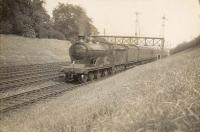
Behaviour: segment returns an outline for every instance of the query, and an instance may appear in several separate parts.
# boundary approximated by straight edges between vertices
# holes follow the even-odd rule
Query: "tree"
[[[11,33],[29,37],[35,37],[35,31],[33,27],[33,24],[31,16],[33,12],[31,2],[31,0],[1,0],[0,3],[1,10],[0,21],[0,33]]]
[[[47,13],[47,12],[43,6],[44,2],[45,4],[44,0],[34,0],[32,1],[33,11],[32,18],[34,22],[34,27],[36,32],[36,36],[39,38],[50,38],[65,39],[64,35],[60,32],[55,30],[53,27],[54,24],[53,23],[50,18],[50,17]]]
[[[54,26],[53,22],[51,21],[50,17],[47,13],[47,12],[43,6],[44,2],[44,0],[0,0],[0,33],[5,34],[16,34],[22,36],[28,37],[49,38],[65,39],[64,35],[58,31],[57,31],[53,28]]]
[[[83,35],[89,35],[93,32],[97,32],[97,30],[94,25],[93,25],[91,20],[87,15],[85,11],[80,7],[69,4],[62,4],[60,3],[58,7],[53,11],[53,18],[52,20],[43,6],[45,2],[44,0],[0,0],[0,33],[3,34],[16,34],[22,36],[29,37],[48,38],[67,39],[73,41],[75,41],[80,32],[82,36]]]
[[[12,26],[11,23],[5,18],[8,18],[11,13],[7,4],[5,4],[3,0],[0,0],[0,33],[6,33],[6,34],[11,32],[12,30]]]
[[[54,24],[56,29],[64,34],[66,38],[72,41],[74,41],[76,40],[78,35],[90,35],[91,33],[91,31],[97,31],[93,29],[97,29],[92,25],[92,22],[90,18],[89,18],[84,10],[84,9],[79,6],[77,6],[70,4],[65,4],[59,3],[58,7],[53,10],[53,16]]]

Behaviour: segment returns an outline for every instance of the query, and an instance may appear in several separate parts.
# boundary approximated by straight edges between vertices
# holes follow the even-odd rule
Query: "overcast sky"
[[[79,5],[85,9],[89,17],[92,18],[94,25],[97,27],[101,34],[103,34],[104,27],[106,30],[106,35],[134,35],[135,31],[135,11],[140,13],[139,17],[140,31],[141,36],[155,36],[157,37],[161,35],[162,27],[162,17],[165,15],[167,19],[166,23],[165,32],[165,37],[167,42],[166,47],[173,47],[179,43],[184,41],[188,41],[200,34],[200,6],[197,0],[46,0],[46,4],[45,6],[50,15],[53,9],[58,5],[58,2],[74,4]]]

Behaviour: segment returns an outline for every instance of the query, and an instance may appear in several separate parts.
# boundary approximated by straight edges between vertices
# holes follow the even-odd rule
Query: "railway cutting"
[[[71,63],[64,62],[62,63],[50,63],[44,64],[24,65],[20,66],[0,67],[0,88],[1,94],[5,94],[0,99],[1,104],[0,109],[1,114],[29,105],[38,101],[53,97],[60,95],[65,92],[81,86],[105,79],[126,70],[136,66],[154,61],[161,58],[167,54],[163,54],[162,48],[155,48],[154,46],[158,45],[162,46],[164,42],[163,38],[136,37],[118,36],[90,36],[86,39],[80,36],[80,40],[74,44],[69,48],[69,52],[71,59]],[[51,81],[55,82],[53,84],[41,87],[36,84]],[[36,85],[36,87],[31,89],[25,88],[32,85]],[[7,94],[10,92],[17,91],[21,91],[14,94]]]

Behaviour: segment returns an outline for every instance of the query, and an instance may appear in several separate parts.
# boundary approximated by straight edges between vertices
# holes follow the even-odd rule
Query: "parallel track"
[[[29,85],[31,85],[31,84],[40,82],[45,81],[57,79],[59,77],[63,75],[59,73],[50,73],[52,74],[47,73],[47,74],[35,76],[30,76],[25,78],[13,80],[9,82],[10,81],[3,83],[1,83],[0,86],[0,92],[6,92],[8,90],[14,89],[18,87]]]
[[[52,97],[58,96],[59,95],[67,91],[69,91],[80,86],[84,85],[98,81],[100,81],[107,78],[112,76],[115,75],[114,73],[113,75],[104,77],[97,80],[91,81],[93,82],[89,82],[82,84],[73,84],[61,83],[54,85],[49,86],[42,88],[33,90],[26,92],[25,92],[11,96],[3,98],[0,99],[0,104],[1,102],[0,109],[0,114],[2,114],[22,107],[33,103],[38,101]],[[139,63],[135,65],[132,66],[134,67],[137,65],[139,65]],[[121,72],[121,71],[117,73],[117,74]],[[131,67],[127,68],[130,69]]]
[[[35,65],[30,65],[26,67],[27,66],[10,67],[6,69],[4,66],[3,70],[4,69],[3,71],[1,66],[0,70],[1,68],[0,75],[0,92],[5,92],[8,90],[14,89],[22,86],[29,85],[40,82],[50,80],[56,79],[61,76],[64,75],[60,73],[60,70],[61,66],[66,65],[68,64],[66,63],[49,63],[51,64]],[[10,70],[11,69],[13,70]],[[8,71],[10,72],[7,72]]]
[[[26,92],[25,92],[11,96],[0,99],[1,104],[0,109],[0,114],[3,114],[13,110],[18,109],[22,107],[36,102],[42,100],[52,97],[54,97],[66,92],[67,91],[69,91],[79,87],[85,85],[99,81],[103,80],[109,77],[111,77],[115,75],[121,73],[119,72],[110,76],[106,76],[101,78],[97,80],[92,81],[82,84],[77,84],[65,83],[61,83],[54,85],[53,85],[38,89]]]
[[[15,87],[19,89],[23,86],[28,85],[28,86],[34,84],[34,83],[43,82],[56,79],[63,75],[64,74],[60,73],[61,66],[68,65],[67,63],[51,63],[47,64],[40,64],[24,66],[8,67],[0,67],[0,92],[5,94],[10,90],[15,90]],[[68,84],[66,87],[61,87],[65,85],[63,84],[57,84],[55,85],[46,87],[32,90],[32,91],[25,92],[11,96],[2,98],[0,100],[1,105],[0,106],[0,113],[3,113],[19,107],[21,106],[28,105],[29,103],[37,101],[47,97],[55,95],[65,90],[70,89],[71,85]]]
[[[63,65],[64,65],[68,64],[64,62],[60,63],[53,63],[39,64],[27,65],[15,66],[1,67],[0,68],[0,76],[2,73],[6,73],[15,72],[27,70],[34,70],[39,68],[52,67]]]
[[[48,68],[44,68],[32,70],[27,70],[14,72],[8,73],[4,73],[0,74],[0,82],[2,82],[4,80],[9,79],[22,77],[31,75],[40,73],[49,72],[55,72],[61,70],[57,67],[50,68],[50,67]]]
[[[50,97],[55,96],[70,90],[74,89],[74,88],[79,86],[80,85],[71,84],[62,83],[58,84],[46,87],[39,89],[34,90],[22,93],[15,95],[0,99],[1,104],[0,107],[0,114],[2,114],[9,111],[19,108],[26,105],[31,104],[40,100],[45,99]]]

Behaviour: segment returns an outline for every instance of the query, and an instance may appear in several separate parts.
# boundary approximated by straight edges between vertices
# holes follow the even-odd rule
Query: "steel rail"
[[[77,84],[61,83],[45,87],[42,88],[29,91],[14,95],[0,99],[0,104],[1,102],[0,109],[0,114],[3,114],[7,112],[11,111],[15,109],[18,109],[22,107],[48,98],[57,96],[67,91],[69,91],[79,87],[85,85],[100,81],[105,79],[116,75],[122,72],[127,71],[125,70],[121,71],[119,71],[116,73],[111,75],[105,76],[97,80],[91,81],[81,84]],[[131,68],[141,64],[142,63],[135,63],[137,64],[130,66],[132,67],[127,68],[127,70]],[[147,61],[144,61],[144,63],[147,63]]]
[[[16,75],[16,77],[8,78],[7,78],[0,80],[0,86],[4,84],[6,84],[14,82],[21,80],[29,79],[33,77],[40,77],[42,75],[50,74],[54,73],[58,73],[60,71],[58,70],[54,70],[56,71],[51,70],[45,71],[41,70],[40,72],[35,72],[27,73],[23,75],[19,74]]]
[[[42,88],[29,91],[21,93],[11,96],[0,99],[1,106],[0,107],[0,114],[3,114],[10,111],[21,108],[21,107],[26,106],[28,105],[48,98],[57,96],[68,91],[72,90],[81,86],[87,85],[93,83],[104,80],[105,79],[111,77],[120,73],[124,71],[120,71],[117,73],[112,75],[106,76],[103,77],[97,80],[90,81],[82,84],[81,84],[61,83],[49,86]]]
[[[23,73],[25,71],[29,71],[27,72],[34,71],[40,69],[46,69],[57,68],[61,68],[59,67],[64,66],[68,64],[57,65],[59,64],[56,65],[47,65],[49,66],[45,65],[36,67],[25,67],[22,69],[14,69],[13,67],[13,70],[0,70],[0,75],[3,75],[1,76],[11,74]]]
[[[9,111],[32,103],[44,99],[60,94],[73,89],[76,87],[80,86],[79,85],[71,84],[66,85],[65,83],[62,83],[54,85],[38,89],[26,92],[11,96],[0,99],[0,104],[1,102],[0,109],[0,114],[2,114]]]
[[[18,79],[22,79],[26,77],[36,75],[34,76],[42,74],[41,75],[48,73],[56,73],[60,72],[60,69],[50,69],[48,70],[42,70],[38,71],[40,70],[31,72],[25,72],[22,74],[14,74],[9,76],[5,76],[0,78],[0,84],[3,82],[8,82],[9,80],[9,82],[13,80],[13,81]]]
[[[5,92],[5,91],[19,87],[28,85],[39,82],[44,81],[55,79],[63,75],[60,73],[54,73],[52,74],[47,74],[38,76],[30,77],[25,78],[20,80],[16,80],[15,82],[2,84],[0,86],[0,92]]]
[[[30,65],[16,66],[4,67],[0,67],[0,75],[7,74],[5,73],[10,73],[14,72],[12,73],[28,70],[32,70],[44,68],[57,67],[65,65],[68,65],[68,63],[64,63],[64,62],[62,63],[54,63],[40,64]]]

